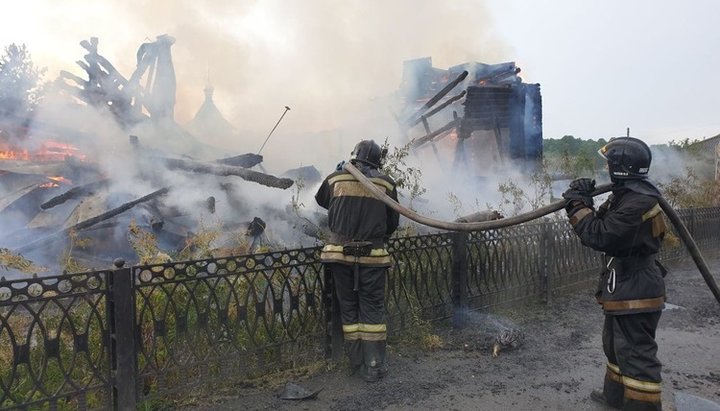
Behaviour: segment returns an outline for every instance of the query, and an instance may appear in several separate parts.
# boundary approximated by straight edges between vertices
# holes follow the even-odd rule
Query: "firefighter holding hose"
[[[656,259],[666,227],[659,203],[660,194],[657,188],[647,180],[651,159],[651,151],[643,141],[630,137],[613,138],[598,153],[606,159],[612,184],[612,193],[606,202],[594,210],[592,193],[595,189],[595,180],[584,178],[574,180],[563,196],[567,200],[565,209],[573,229],[584,245],[605,253],[605,268],[599,280],[596,297],[603,308],[605,316],[602,340],[607,363],[603,390],[590,393],[592,399],[618,409],[629,411],[661,410],[661,364],[657,357],[656,330],[665,301],[664,269]]]
[[[393,264],[384,242],[397,229],[399,222],[399,213],[376,198],[349,172],[343,169],[342,164],[323,181],[315,197],[318,204],[328,210],[328,218],[331,234],[321,253],[321,260],[331,272],[339,302],[345,347],[353,374],[358,373],[366,382],[375,382],[387,374],[386,354],[385,293],[386,270]],[[372,140],[363,140],[356,145],[352,153],[350,163],[377,187],[397,202],[396,184],[393,179],[379,171],[382,157],[381,148]]]

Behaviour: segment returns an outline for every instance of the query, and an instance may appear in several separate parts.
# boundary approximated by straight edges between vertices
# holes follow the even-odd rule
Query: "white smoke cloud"
[[[83,71],[72,66],[86,52],[76,43],[96,35],[99,39],[99,53],[109,59],[127,79],[135,68],[135,53],[139,44],[166,32],[177,39],[171,50],[178,81],[175,119],[186,125],[202,102],[202,92],[208,77],[215,89],[215,103],[227,118],[240,132],[233,140],[212,142],[219,148],[216,158],[257,151],[287,104],[291,109],[262,152],[268,172],[275,174],[299,166],[314,165],[323,176],[333,171],[340,160],[347,160],[354,145],[361,139],[372,138],[380,144],[387,138],[392,145],[401,146],[409,141],[401,133],[392,112],[398,108],[392,96],[400,84],[403,60],[432,55],[434,66],[444,68],[470,61],[496,63],[514,59],[504,43],[493,35],[492,22],[482,2],[469,1],[440,4],[410,1],[386,2],[377,1],[340,3],[320,0],[301,2],[265,1],[232,5],[215,2],[182,0],[173,2],[154,2],[139,7],[128,2],[104,2],[104,6],[93,6],[93,18],[82,18],[80,3],[68,1],[64,8],[81,14],[64,19],[53,16],[67,26],[62,32],[63,55],[53,55],[59,67],[85,77]],[[166,169],[133,151],[127,134],[137,134],[145,150],[176,151],[173,130],[143,127],[128,131],[119,127],[107,112],[67,104],[67,100],[51,97],[38,109],[37,120],[78,131],[68,136],[112,181],[111,192],[123,193],[122,201],[132,200],[163,187],[172,188],[164,202],[196,221],[248,222],[256,215],[267,220],[269,235],[288,246],[313,241],[297,234],[296,227],[267,210],[286,213],[295,189],[283,190],[268,188],[233,177],[216,177]],[[474,174],[453,169],[452,150],[443,141],[437,145],[446,152],[440,161],[423,148],[420,156],[408,159],[408,164],[423,171],[422,185],[428,190],[416,207],[436,218],[451,220],[500,201],[497,184],[510,178],[523,182],[522,174],[488,175],[480,181]],[[304,205],[302,213],[318,210],[313,198],[317,185],[304,187],[297,200]],[[234,204],[219,184],[232,182],[239,190]],[[216,213],[210,217],[202,204],[212,195],[216,200]],[[463,206],[456,210],[448,199],[452,194]],[[195,158],[198,152],[186,152]]]
[[[203,100],[202,92],[208,73],[215,88],[215,101],[228,120],[241,130],[240,139],[225,142],[224,148],[239,152],[255,152],[288,104],[292,109],[264,150],[268,163],[295,165],[298,161],[284,153],[301,135],[322,130],[334,130],[348,124],[357,113],[364,111],[371,100],[398,89],[403,60],[432,55],[436,66],[445,67],[467,61],[498,62],[512,58],[502,40],[493,35],[491,18],[482,1],[464,1],[445,4],[407,0],[398,1],[334,2],[327,0],[288,2],[276,0],[234,3],[190,0],[145,2],[109,1],[91,5],[75,0],[58,5],[47,4],[40,13],[28,10],[28,18],[36,19],[35,33],[45,33],[41,40],[29,45],[37,61],[47,52],[53,57],[50,75],[62,69],[84,74],[73,63],[86,52],[76,44],[93,36],[100,38],[99,50],[128,78],[135,66],[135,53],[140,44],[166,32],[178,39],[172,49],[178,81],[176,117],[182,125],[190,120]],[[321,151],[324,140],[310,139],[303,143],[312,152]],[[52,50],[45,49],[42,40],[54,45]]]

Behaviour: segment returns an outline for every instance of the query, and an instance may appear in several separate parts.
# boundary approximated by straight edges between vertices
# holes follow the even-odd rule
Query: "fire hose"
[[[451,231],[481,231],[502,228],[516,225],[540,218],[544,216],[563,209],[566,203],[564,199],[529,212],[510,217],[497,220],[478,222],[450,222],[438,220],[423,216],[399,204],[373,183],[360,171],[350,163],[345,163],[344,168],[358,180],[374,197],[402,215],[420,224],[435,228]],[[720,303],[720,290],[693,238],[677,213],[663,197],[658,197],[660,207],[668,218],[686,247],[702,276],[716,300]],[[611,191],[612,184],[605,184],[597,187],[592,196],[600,195]]]

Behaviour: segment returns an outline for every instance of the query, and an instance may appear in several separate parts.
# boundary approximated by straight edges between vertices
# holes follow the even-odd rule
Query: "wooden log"
[[[449,83],[429,100],[414,114],[408,119],[407,124],[413,121],[422,115],[424,111],[428,110],[468,76],[468,71],[463,71],[456,79]]]
[[[436,137],[453,129],[459,126],[461,122],[461,119],[456,119],[451,121],[444,126],[435,131],[424,136],[413,140],[411,147],[413,148],[417,148],[431,141]]]
[[[466,93],[466,90],[463,91],[457,95],[456,95],[444,102],[439,106],[424,114],[417,119],[408,124],[408,127],[412,127],[417,124],[421,122],[426,123],[427,119],[436,114],[443,109],[454,102],[464,97]]]
[[[101,180],[86,184],[77,186],[61,194],[50,199],[41,205],[41,209],[46,210],[55,206],[63,203],[68,200],[76,198],[92,192],[97,189],[107,186],[109,179]]]
[[[88,82],[84,79],[69,72],[62,70],[60,72],[60,78],[68,80],[74,82],[76,85],[84,88],[87,87]]]
[[[170,188],[165,187],[132,201],[125,203],[120,206],[98,215],[79,222],[49,235],[29,243],[18,248],[17,252],[21,253],[33,250],[49,242],[58,237],[64,236],[73,231],[78,231],[92,226],[98,223],[109,219],[129,210],[137,205],[168,193]]]
[[[497,118],[494,118],[494,124],[495,126],[493,130],[495,137],[498,150],[498,154],[500,161],[500,165],[504,165],[505,161],[503,152],[504,154],[505,145],[503,144],[501,131],[499,122]]]
[[[240,167],[223,165],[212,163],[206,163],[192,160],[172,158],[165,158],[160,160],[170,169],[179,169],[187,171],[224,176],[229,176],[231,175],[238,176],[248,181],[271,187],[286,189],[292,186],[294,182],[288,178],[280,178],[270,175],[250,170]]]
[[[246,168],[250,168],[262,162],[264,156],[252,153],[247,153],[236,156],[215,160],[216,163],[220,163],[225,165],[241,167]]]

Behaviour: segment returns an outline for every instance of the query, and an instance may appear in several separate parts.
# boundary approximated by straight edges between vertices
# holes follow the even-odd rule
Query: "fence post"
[[[689,214],[688,218],[689,218],[688,230],[690,234],[693,239],[697,239],[696,232],[696,226],[695,209],[693,208],[689,208]],[[686,248],[685,253],[686,256],[690,256],[690,253],[689,253]]]
[[[325,358],[335,361],[340,361],[342,357],[343,347],[343,337],[342,324],[340,314],[339,301],[336,293],[331,270],[325,265],[323,265],[324,280],[323,301],[324,310],[326,322],[325,353]]]
[[[552,224],[547,222],[542,223],[542,231],[538,253],[541,275],[541,285],[544,296],[544,304],[551,304],[552,288],[549,265],[550,266],[551,253],[554,248],[551,244],[552,228]]]
[[[111,360],[113,379],[113,401],[114,409],[122,411],[136,410],[137,394],[136,362],[135,329],[135,313],[132,276],[130,268],[124,268],[125,261],[117,258],[114,262],[116,269],[112,273],[110,278],[108,302],[110,313],[111,353]]]
[[[452,289],[451,298],[453,305],[453,316],[452,320],[453,328],[458,329],[462,329],[465,325],[468,306],[467,295],[468,261],[468,255],[467,246],[468,234],[464,232],[455,232],[450,234],[452,241],[452,257],[451,280]]]

